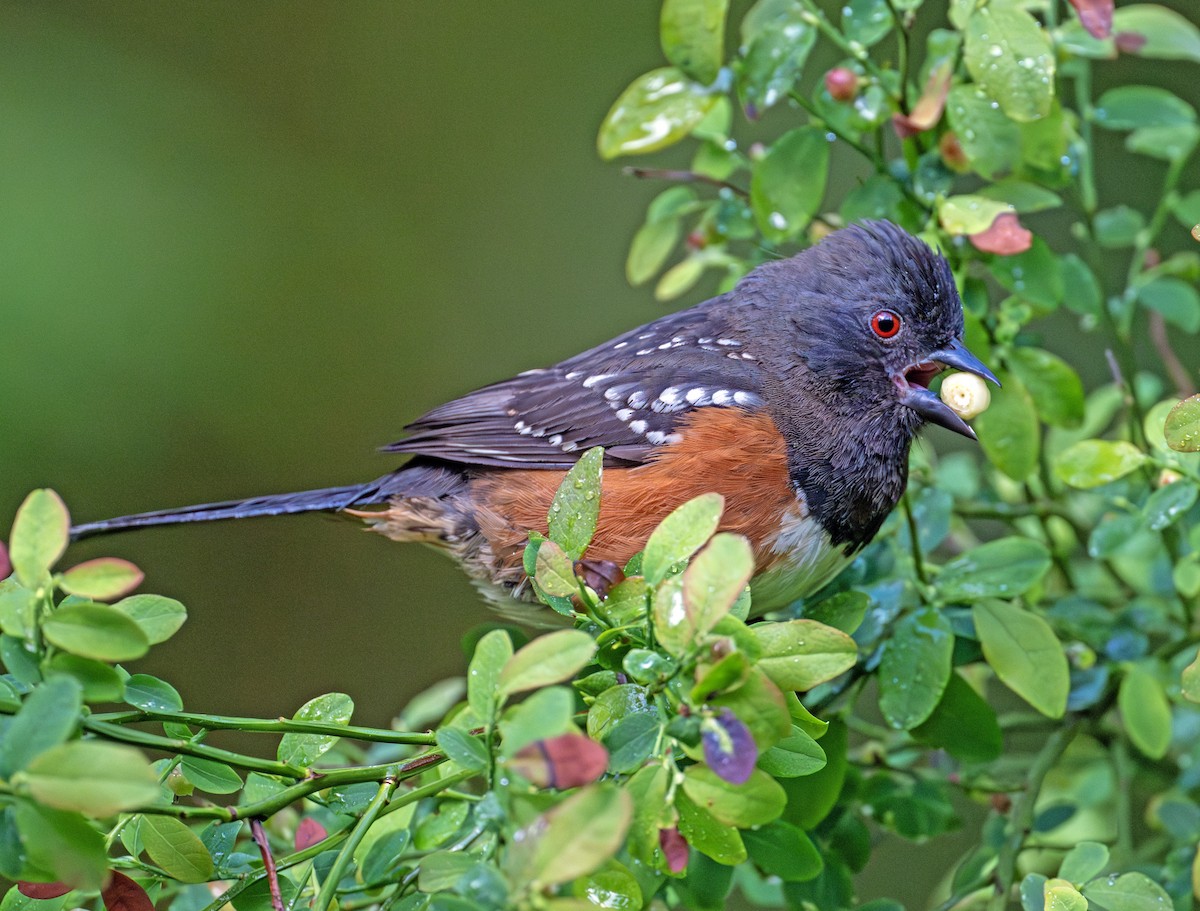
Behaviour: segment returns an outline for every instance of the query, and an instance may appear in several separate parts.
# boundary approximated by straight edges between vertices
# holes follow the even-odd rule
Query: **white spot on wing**
[[[734,394],[730,390],[720,389],[712,393],[712,404],[719,406],[723,406],[731,404],[734,399]]]
[[[582,385],[586,388],[591,388],[604,382],[612,377],[612,374],[596,374],[586,378]]]
[[[562,443],[563,439],[562,434],[554,434],[547,438],[547,442],[549,445],[557,447]]]
[[[648,398],[647,394],[641,390],[636,390],[627,397],[627,404],[632,408],[639,409],[645,406]]]
[[[647,421],[639,419],[629,422],[629,429],[637,434],[644,434],[647,428]]]
[[[618,420],[625,422],[629,421],[633,414],[633,410],[628,408],[624,408],[616,411],[615,413]]]
[[[677,387],[673,386],[669,386],[660,393],[658,397],[661,401],[668,405],[675,405],[681,403],[683,396],[681,390]]]

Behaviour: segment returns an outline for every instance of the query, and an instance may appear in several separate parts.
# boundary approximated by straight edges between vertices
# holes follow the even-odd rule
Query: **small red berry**
[[[858,76],[851,69],[844,67],[837,67],[827,72],[824,78],[825,88],[833,99],[840,102],[850,102],[857,96],[859,85]]]

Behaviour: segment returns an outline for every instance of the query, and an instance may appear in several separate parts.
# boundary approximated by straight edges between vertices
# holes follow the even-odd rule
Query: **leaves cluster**
[[[132,593],[142,574],[127,562],[102,558],[56,573],[70,521],[52,491],[31,493],[13,524],[0,607],[0,874],[19,881],[0,911],[56,911],[98,895],[106,906],[201,911],[378,906],[399,909],[720,907],[734,890],[759,907],[848,908],[880,832],[922,842],[956,827],[964,801],[979,806],[979,836],[946,877],[943,906],[1128,911],[1195,904],[1200,834],[1200,627],[1200,404],[1171,337],[1200,329],[1199,258],[1186,231],[1200,221],[1200,193],[1180,186],[1200,132],[1192,105],[1157,85],[1123,84],[1093,96],[1093,71],[1116,57],[1200,63],[1200,30],[1160,5],[1089,0],[950,0],[944,10],[921,0],[851,0],[835,14],[813,0],[757,0],[727,40],[728,0],[664,0],[660,32],[667,65],[634,80],[602,123],[598,148],[608,158],[692,143],[689,169],[634,171],[677,183],[654,199],[629,251],[628,278],[673,299],[712,271],[726,287],[756,264],[859,218],[889,218],[946,251],[966,304],[967,342],[1005,382],[977,423],[983,454],[914,449],[907,497],[873,543],[826,589],[763,620],[755,619],[749,544],[720,530],[722,499],[707,495],[680,506],[623,568],[587,558],[601,503],[602,452],[585,453],[557,493],[544,535],[532,534],[524,562],[535,594],[574,627],[532,640],[502,627],[470,636],[468,676],[436,686],[403,710],[393,731],[353,726],[349,696],[319,695],[289,719],[251,719],[190,712],[170,683],[122,668],[177,631],[187,614],[171,599]],[[1099,195],[1097,173],[1138,160],[1163,174],[1151,211]],[[1087,390],[1079,375],[1086,346],[1051,344],[1046,317],[1110,349],[1109,382]],[[273,756],[234,752],[205,742],[223,728],[271,737]],[[830,168],[841,154],[863,166],[860,183],[840,200],[827,200]],[[1099,160],[1095,132],[1123,136],[1124,154]],[[825,73],[810,73],[809,56],[821,46],[842,58]]]

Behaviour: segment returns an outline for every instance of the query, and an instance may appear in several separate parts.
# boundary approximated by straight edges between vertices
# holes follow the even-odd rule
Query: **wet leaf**
[[[668,61],[702,84],[708,85],[716,79],[723,58],[725,22],[729,0],[664,0],[660,16],[660,37],[663,51]]]
[[[805,691],[834,678],[854,666],[857,659],[857,646],[852,638],[841,631],[811,620],[795,620],[778,623],[760,623],[750,627],[761,647],[761,657],[757,666],[768,675],[781,690]]]
[[[683,790],[696,805],[712,814],[719,822],[741,828],[763,825],[779,817],[786,802],[786,794],[774,779],[761,770],[755,769],[745,783],[733,784],[721,778],[715,771],[704,765],[692,765],[685,770]],[[689,843],[696,844],[690,836]]]
[[[303,768],[308,767],[335,745],[340,738],[332,735],[287,733],[281,738],[277,751],[279,761]],[[303,705],[293,716],[294,720],[318,722],[339,725],[349,725],[354,709],[353,699],[342,693],[329,693],[314,698]]]
[[[458,728],[445,727],[438,730],[436,736],[438,746],[449,759],[465,770],[479,771],[487,767],[490,752],[483,741]]]
[[[950,678],[955,637],[949,622],[937,609],[927,608],[904,617],[896,626],[891,637],[885,644],[877,678],[879,687],[879,707],[889,724],[899,730],[909,730],[928,719],[940,701]]]
[[[124,598],[112,606],[129,616],[142,630],[151,645],[158,644],[166,641],[180,629],[187,617],[186,607],[177,600],[154,594],[139,594]]]
[[[243,781],[237,772],[231,767],[223,763],[201,757],[182,756],[180,767],[187,780],[193,783],[197,789],[212,794],[224,794],[235,793],[243,787]]]
[[[1167,445],[1173,450],[1183,452],[1193,452],[1200,451],[1200,395],[1193,395],[1173,407],[1166,418],[1164,426],[1164,435]]]
[[[1068,664],[1061,645],[1051,628],[1044,620],[1036,615],[1002,601],[984,601],[972,608],[975,627],[986,659],[1002,682],[1037,710],[1052,718],[1063,717],[1070,686]]]
[[[1008,203],[992,199],[979,195],[958,195],[943,199],[938,208],[939,220],[945,230],[953,235],[976,234],[989,229],[1000,215],[1013,210]]]
[[[713,536],[693,559],[683,574],[683,602],[695,635],[704,635],[724,616],[729,612],[746,587],[754,570],[754,558],[748,541],[740,535],[720,533]]]
[[[1098,125],[1115,130],[1131,130],[1146,127],[1173,126],[1194,123],[1196,119],[1196,112],[1192,105],[1166,89],[1156,86],[1134,85],[1122,85],[1106,91],[1097,101],[1093,116]]]
[[[997,108],[992,108],[992,101],[973,84],[952,87],[947,100],[946,115],[972,168],[983,177],[991,179],[1004,172],[1012,170],[1021,159],[1021,128]]]
[[[1093,440],[1080,441],[1058,455],[1055,461],[1055,472],[1060,479],[1070,486],[1082,489],[1089,489],[1111,483],[1138,469],[1146,462],[1146,455],[1131,443],[1120,441]]]
[[[865,47],[870,47],[879,41],[891,31],[894,25],[894,19],[890,8],[886,0],[848,0],[841,13],[843,31],[847,39],[858,43]]]
[[[742,19],[742,50],[736,73],[739,96],[749,118],[754,120],[792,90],[816,41],[817,29],[809,20],[802,4],[796,0],[759,0]]]
[[[1168,527],[1189,511],[1197,501],[1198,491],[1196,485],[1187,479],[1182,479],[1165,485],[1152,493],[1143,507],[1142,514],[1147,527],[1153,531],[1160,531]]]
[[[993,390],[989,408],[974,419],[974,427],[984,452],[992,463],[1007,476],[1015,480],[1024,480],[1037,466],[1040,447],[1040,436],[1036,410],[1028,390],[1014,375],[998,371],[1003,388]]]
[[[657,586],[668,574],[673,567],[690,557],[711,538],[719,523],[724,504],[723,498],[718,494],[712,493],[699,496],[683,504],[668,515],[653,532],[647,542],[642,561],[642,574],[651,586]]]
[[[1045,911],[1088,911],[1088,902],[1068,881],[1061,879],[1049,879],[1044,885],[1043,890]]]
[[[701,853],[719,863],[734,865],[747,859],[746,849],[737,829],[716,819],[714,815],[696,804],[681,790],[676,793],[675,806],[679,813],[678,829],[689,845]]]
[[[1033,237],[1031,232],[1022,226],[1016,212],[1003,212],[997,216],[990,226],[984,231],[968,235],[972,245],[980,251],[1005,256],[1017,254],[1029,250]]]
[[[762,158],[754,164],[750,188],[751,204],[760,230],[767,239],[777,243],[793,238],[806,227],[819,208],[824,196],[829,164],[830,145],[823,130],[813,127],[803,127],[789,131],[779,138]]]
[[[68,542],[70,519],[66,506],[56,492],[49,489],[39,489],[30,493],[19,507],[13,524],[8,547],[8,556],[18,579],[26,588],[36,589],[66,549]]]
[[[606,159],[655,151],[679,141],[704,119],[718,97],[687,77],[675,66],[653,70],[638,77],[621,95],[607,114],[599,132],[598,149],[602,158]]]
[[[975,10],[967,22],[964,49],[964,59],[971,76],[984,92],[999,104],[1003,112],[1015,122],[1036,121],[1050,112],[1054,89],[1055,61],[1048,35],[1031,15],[1015,5],[991,4]]]
[[[616,852],[624,840],[633,814],[632,800],[627,792],[612,786],[599,784],[589,786],[577,792],[536,819],[515,836],[514,842],[528,844],[520,850],[513,849],[509,854],[512,878],[517,882],[548,886],[570,881],[597,869]]]
[[[550,539],[542,542],[537,551],[535,576],[538,586],[547,594],[556,597],[567,597],[579,593],[579,584],[576,578],[573,561],[557,543]]]
[[[213,860],[204,844],[186,824],[172,817],[152,815],[141,816],[140,833],[146,852],[154,863],[169,875],[184,883],[200,883],[208,881],[214,873]]]
[[[146,711],[169,712],[180,712],[183,708],[182,698],[176,689],[164,680],[148,675],[138,674],[130,677],[125,683],[122,700],[129,704]]]
[[[1051,558],[1045,545],[1033,539],[1015,536],[995,540],[975,547],[946,564],[937,578],[937,588],[942,599],[947,602],[968,602],[997,597],[1012,597],[1024,593],[1037,584],[1050,568]]]
[[[1059,870],[1059,877],[1075,884],[1081,885],[1104,872],[1109,860],[1109,849],[1103,844],[1091,841],[1084,841],[1075,845],[1064,857]]]
[[[1114,14],[1113,33],[1138,36],[1142,40],[1134,52],[1139,56],[1158,59],[1174,59],[1200,62],[1200,32],[1194,23],[1176,11],[1154,4],[1133,4],[1118,8]]]
[[[1171,741],[1172,726],[1170,706],[1162,686],[1154,676],[1142,667],[1134,665],[1127,670],[1122,680],[1118,693],[1118,704],[1125,730],[1131,742],[1144,754],[1152,759],[1161,759],[1166,753]]]
[[[567,474],[558,489],[552,502],[548,518],[548,537],[562,548],[571,560],[579,560],[594,535],[599,514],[603,456],[602,447],[594,447],[583,454]]]
[[[1172,907],[1172,900],[1162,887],[1142,873],[1132,872],[1121,875],[1099,878],[1085,885],[1082,891],[1086,898],[1107,911],[1161,911]]]
[[[791,735],[776,743],[759,756],[758,764],[761,769],[776,778],[793,778],[814,774],[826,766],[826,756],[820,745],[809,735],[797,727],[793,727]]]
[[[512,641],[504,630],[492,630],[482,637],[476,645],[468,671],[468,687],[467,692],[468,704],[479,720],[485,724],[492,720],[496,712],[498,699],[498,682],[501,671],[513,654]]]

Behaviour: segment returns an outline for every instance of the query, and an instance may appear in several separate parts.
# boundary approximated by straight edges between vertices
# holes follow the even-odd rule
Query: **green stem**
[[[804,18],[815,27],[836,46],[862,66],[864,70],[874,76],[882,88],[884,81],[884,73],[871,58],[866,48],[859,43],[847,39],[838,29],[834,27],[814,0],[800,0],[808,15]],[[892,96],[895,101],[902,101],[898,96]]]
[[[922,586],[928,586],[929,582],[925,566],[919,538],[919,531],[911,505],[910,497],[907,490],[902,498],[902,505],[909,533],[911,551],[916,575]]]
[[[248,756],[221,749],[193,743],[186,739],[165,737],[89,717],[82,720],[84,728],[93,733],[115,740],[176,754],[188,755],[220,762],[243,769],[293,778],[303,778],[309,773],[308,769],[285,763]]]
[[[1117,781],[1115,794],[1117,834],[1114,848],[1119,857],[1114,858],[1115,862],[1123,864],[1133,851],[1133,813],[1130,795],[1132,783],[1132,773],[1130,757],[1124,740],[1120,737],[1114,737],[1110,747],[1110,753]]]
[[[273,733],[299,733],[327,735],[362,741],[404,744],[433,745],[436,741],[432,733],[400,732],[383,729],[279,718],[275,719],[248,718],[207,714],[147,711],[92,714],[91,720],[115,724],[127,724],[149,722],[172,722],[213,730],[232,730]]]
[[[1025,789],[1014,803],[1009,820],[1005,840],[1000,850],[994,875],[996,890],[989,903],[989,911],[1005,911],[1016,876],[1018,856],[1032,827],[1037,800],[1046,776],[1061,758],[1077,732],[1080,720],[1073,718],[1049,737],[1035,759],[1030,769]]]
[[[390,798],[397,784],[396,778],[385,778],[375,796],[353,828],[326,875],[313,907],[317,909],[328,908],[354,852]]]

